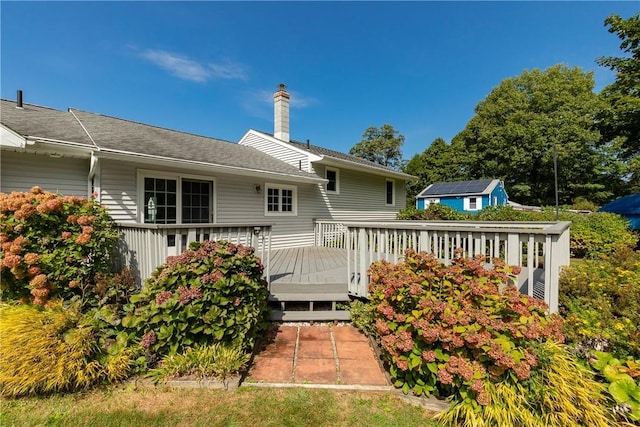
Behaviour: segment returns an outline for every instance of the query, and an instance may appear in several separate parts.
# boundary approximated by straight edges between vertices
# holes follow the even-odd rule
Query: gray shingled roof
[[[85,144],[90,146],[94,145],[72,115],[67,112],[45,107],[28,104],[24,104],[22,109],[16,107],[16,101],[0,100],[0,123],[23,137],[29,136]]]
[[[295,177],[319,179],[316,175],[303,171],[251,147],[221,140],[158,127],[70,108],[68,112],[27,104],[21,109],[17,109],[14,101],[2,100],[0,123],[24,137],[31,136],[77,143],[93,146],[91,138],[100,149],[124,152],[135,155],[156,156],[167,158],[241,168],[270,173],[284,174]]]
[[[226,141],[191,134],[97,114],[71,109],[82,123],[98,146],[102,148],[190,161],[206,162],[212,164],[309,177],[311,175],[254,148]]]

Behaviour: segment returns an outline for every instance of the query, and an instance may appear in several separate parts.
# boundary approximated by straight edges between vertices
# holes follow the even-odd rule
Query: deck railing
[[[271,224],[152,224],[117,223],[122,235],[117,250],[116,267],[122,268],[126,266],[131,268],[139,284],[149,277],[156,267],[164,263],[167,257],[181,254],[193,241],[218,240],[226,240],[232,243],[254,247],[265,267],[264,276],[269,279],[269,264],[271,245]]]
[[[569,236],[569,222],[478,222],[456,221],[400,221],[378,222],[349,222],[316,220],[315,242],[319,246],[342,248],[347,249],[349,293],[358,296],[367,296],[369,281],[367,271],[371,263],[383,259],[398,263],[407,248],[432,253],[447,264],[453,259],[455,250],[462,249],[462,256],[471,257],[481,254],[486,256],[488,261],[498,257],[509,264],[523,267],[518,279],[518,286],[521,292],[546,301],[551,312],[558,312],[558,282],[561,267],[569,264],[570,251]]]

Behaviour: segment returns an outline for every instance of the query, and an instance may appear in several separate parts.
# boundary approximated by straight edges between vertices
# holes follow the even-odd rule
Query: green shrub
[[[366,302],[359,299],[351,300],[348,305],[351,321],[357,328],[368,336],[375,336],[375,330],[374,326],[375,318],[375,306],[368,301]]]
[[[397,219],[402,220],[469,220],[473,215],[462,213],[446,205],[437,203],[433,203],[423,210],[419,210],[413,207],[400,211],[397,216]]]
[[[141,344],[147,352],[151,365],[156,356],[173,355],[197,344],[206,345],[219,342],[247,349],[251,347],[266,320],[268,290],[262,276],[262,265],[253,248],[222,241],[207,241],[197,244],[179,256],[169,257],[166,264],[159,266],[140,293],[131,297],[131,301],[135,304],[123,320],[123,325],[134,330],[141,339]]]
[[[0,336],[2,344],[0,355],[0,390],[3,395],[10,396],[32,395],[60,391],[72,391],[86,388],[104,381],[117,381],[127,377],[135,362],[136,352],[125,345],[114,345],[104,351],[96,341],[94,330],[90,325],[83,324],[83,317],[77,306],[65,307],[59,302],[49,302],[48,308],[25,304],[0,304]],[[120,336],[120,341],[126,341],[126,336]]]
[[[525,221],[534,221],[532,212],[517,210],[510,206],[488,206],[479,211],[475,218],[476,220],[481,221],[516,221],[520,222]]]
[[[610,353],[598,351],[594,351],[589,359],[589,364],[595,369],[599,376],[601,381],[606,384],[608,392],[615,404],[614,411],[620,420],[639,423],[640,421],[640,360],[634,361],[633,359],[621,360],[617,359]]]
[[[605,255],[610,255],[617,251],[635,247],[638,237],[629,228],[629,222],[619,215],[605,212],[599,212],[588,214],[583,214],[566,212],[562,214],[561,220],[571,221],[571,252],[573,257],[582,257],[595,258]]]
[[[110,255],[118,236],[115,225],[106,210],[93,200],[44,192],[37,186],[27,193],[0,193],[0,241],[2,248],[0,255],[0,273],[2,277],[0,288],[0,298],[5,301],[12,300],[30,301],[41,305],[51,298],[58,297],[68,300],[79,298],[84,306],[98,306],[95,280],[98,275],[109,271],[111,262]]]
[[[501,381],[487,384],[488,404],[481,406],[470,400],[458,400],[446,411],[435,417],[440,424],[446,426],[457,426],[489,427],[498,426],[523,427],[580,427],[584,426],[605,427],[615,424],[612,414],[603,403],[606,399],[603,394],[603,387],[593,379],[591,373],[573,358],[567,348],[552,341],[548,341],[537,347],[539,362],[537,367],[531,373],[531,378],[525,382],[519,382],[507,377]]]
[[[168,356],[162,360],[162,366],[151,370],[149,374],[157,383],[171,378],[188,377],[193,377],[199,380],[210,378],[215,378],[220,379],[224,382],[232,374],[238,373],[249,361],[250,355],[244,352],[242,348],[237,346],[233,347],[219,343],[217,344],[191,347],[187,348],[184,352]]]
[[[615,357],[622,358],[629,356],[640,359],[640,253],[627,249],[618,251],[612,255],[598,259],[585,259],[563,269],[560,278],[559,297],[560,313],[565,317],[564,332],[568,343],[576,347],[579,353],[585,356],[592,350],[603,350],[613,353]]]
[[[572,206],[570,207],[575,210],[586,211],[594,212],[598,210],[599,206],[587,199],[582,197],[577,197],[574,201]]]
[[[507,284],[511,277],[512,268],[494,259],[494,269],[487,270],[482,257],[471,259],[455,258],[451,266],[446,266],[432,255],[408,250],[403,262],[393,265],[385,261],[374,263],[370,269],[371,283],[370,287],[371,301],[376,307],[375,327],[380,339],[384,357],[390,365],[390,372],[397,386],[407,393],[450,396],[463,400],[474,400],[482,406],[488,403],[486,384],[510,378],[514,381],[525,381],[537,364],[534,344],[541,340],[562,340],[561,319],[555,315],[547,316],[544,302],[519,293],[516,288]]]

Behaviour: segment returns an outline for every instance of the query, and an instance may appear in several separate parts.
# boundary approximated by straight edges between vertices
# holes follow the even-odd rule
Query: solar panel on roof
[[[457,194],[475,194],[482,193],[493,180],[487,179],[485,180],[466,181],[450,182],[436,183],[422,193],[420,196]]]

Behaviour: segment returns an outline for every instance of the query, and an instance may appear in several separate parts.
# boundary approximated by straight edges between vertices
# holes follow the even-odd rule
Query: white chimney
[[[289,122],[289,112],[290,96],[288,92],[286,92],[286,85],[279,83],[278,90],[274,95],[274,134],[275,138],[288,142],[290,141]]]

